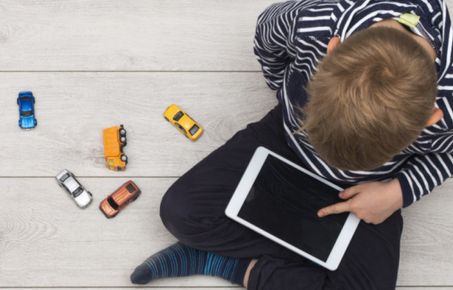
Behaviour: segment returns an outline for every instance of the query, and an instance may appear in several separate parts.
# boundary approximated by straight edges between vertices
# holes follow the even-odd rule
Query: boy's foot
[[[177,243],[151,256],[135,269],[130,278],[132,283],[137,284],[145,284],[157,278],[173,277],[188,276],[197,274],[215,276],[220,277],[239,285],[243,284],[244,275],[250,262],[250,259],[239,259],[221,256],[216,254],[191,248],[180,243]]]

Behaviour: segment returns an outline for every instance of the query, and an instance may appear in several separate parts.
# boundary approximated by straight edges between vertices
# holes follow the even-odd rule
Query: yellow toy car
[[[188,138],[193,141],[197,140],[201,136],[203,132],[203,128],[193,119],[186,113],[176,105],[172,104],[165,110],[164,114],[164,118],[172,124]]]
[[[108,169],[117,171],[121,170],[125,170],[128,160],[127,156],[124,154],[123,149],[127,144],[126,131],[122,125],[109,128],[103,129],[104,153],[105,162]]]

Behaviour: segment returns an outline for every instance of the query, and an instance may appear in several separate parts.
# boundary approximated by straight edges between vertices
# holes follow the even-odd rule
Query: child
[[[277,91],[279,104],[260,121],[249,125],[195,166],[172,185],[162,200],[161,217],[165,226],[180,242],[152,256],[136,268],[131,277],[133,283],[143,284],[158,278],[201,274],[218,276],[250,289],[359,289],[395,290],[399,260],[400,240],[403,225],[400,208],[408,206],[450,177],[453,169],[453,112],[451,108],[453,85],[451,23],[445,3],[441,0],[384,1],[380,0],[305,0],[273,4],[258,18],[255,51],[268,85]],[[338,269],[331,272],[293,253],[227,218],[224,214],[225,208],[254,151],[259,146],[264,146],[345,188],[340,196],[345,201],[319,210],[319,216],[349,211],[363,219]]]

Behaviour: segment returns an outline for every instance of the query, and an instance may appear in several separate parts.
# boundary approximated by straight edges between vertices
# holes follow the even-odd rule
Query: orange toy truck
[[[124,154],[123,149],[127,144],[126,131],[122,125],[109,128],[103,129],[104,154],[105,162],[108,169],[117,171],[121,170],[125,170],[128,160],[127,156]]]

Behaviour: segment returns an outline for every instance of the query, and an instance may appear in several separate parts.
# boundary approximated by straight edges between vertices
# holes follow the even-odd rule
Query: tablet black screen
[[[321,208],[340,201],[338,195],[339,191],[323,183],[288,164],[270,155],[266,160],[238,214],[239,217],[275,236],[325,262],[328,257],[341,230],[348,216],[348,213],[333,215],[322,218],[317,218],[317,211]]]

